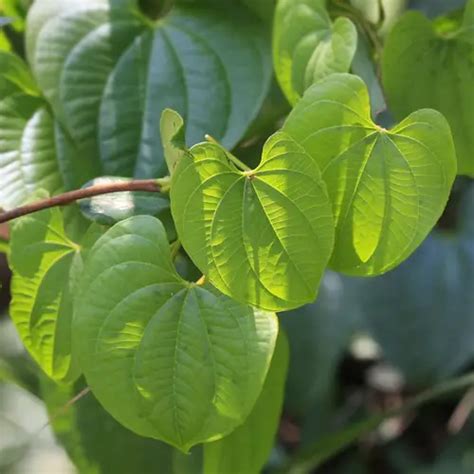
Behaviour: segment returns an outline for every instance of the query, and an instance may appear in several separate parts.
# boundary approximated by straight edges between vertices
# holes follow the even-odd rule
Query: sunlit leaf
[[[253,171],[239,171],[229,160],[225,150],[212,143],[204,143],[195,146],[181,159],[173,177],[171,189],[171,205],[180,241],[196,265],[220,291],[238,300],[269,310],[281,310],[293,308],[314,300],[321,277],[332,251],[334,226],[330,205],[325,187],[316,164],[293,139],[281,132],[269,138],[264,147],[260,165]]]
[[[186,451],[195,444],[218,439],[228,434],[245,420],[259,395],[271,360],[278,330],[276,315],[255,310],[237,303],[207,287],[184,281],[176,272],[172,263],[166,234],[160,221],[150,216],[138,216],[118,223],[99,239],[92,249],[87,260],[75,306],[74,325],[74,341],[87,382],[102,405],[121,423],[138,434],[162,440]]]
[[[73,287],[74,280],[73,275],[82,265],[79,246],[70,240],[65,233],[62,213],[57,209],[49,209],[20,219],[12,228],[10,246],[9,263],[14,273],[11,286],[12,298],[10,314],[25,347],[47,375],[57,380],[74,379],[78,374],[78,368],[71,356],[71,334]]]
[[[336,228],[336,242],[331,264],[336,270],[355,275],[374,275],[388,271],[408,257],[425,238],[436,223],[445,207],[456,172],[456,158],[450,128],[445,118],[437,111],[426,109],[416,111],[390,130],[383,129],[372,122],[367,88],[360,78],[346,74],[335,74],[312,86],[293,110],[282,129],[300,143],[320,167],[333,206]]]

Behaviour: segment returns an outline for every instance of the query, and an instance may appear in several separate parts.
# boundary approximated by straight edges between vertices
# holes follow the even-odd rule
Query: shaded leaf
[[[140,215],[118,223],[96,242],[87,259],[75,305],[74,326],[74,344],[89,386],[102,405],[121,423],[138,434],[162,440],[185,451],[196,444],[221,438],[243,423],[260,393],[273,353],[278,327],[275,314],[256,311],[237,303],[209,288],[186,282],[174,270],[164,228],[156,218]]]
[[[469,1],[463,23],[451,22],[434,23],[415,11],[406,13],[393,29],[387,39],[383,59],[383,82],[390,107],[396,117],[400,118],[422,107],[432,107],[445,115],[451,125],[457,152],[459,174],[474,176],[474,91],[471,80],[474,75],[474,15],[469,15],[469,6],[474,12],[474,0]]]
[[[41,395],[46,404],[54,434],[64,447],[81,474],[129,474],[133,472],[142,474],[161,473],[172,473],[172,457],[173,449],[157,441],[144,438],[136,435],[122,426],[103,409],[92,393],[85,394],[71,405],[71,401],[85,389],[84,381],[80,380],[72,385],[58,385],[48,379],[41,379]]]
[[[277,78],[288,100],[293,104],[297,102],[307,88],[314,83],[332,73],[349,71],[352,60],[356,51],[357,39],[357,30],[349,18],[341,17],[332,22],[326,9],[326,0],[280,0],[276,9],[273,34],[273,48],[274,66]]]
[[[38,90],[36,85],[26,64],[15,54],[4,51],[0,51],[0,69],[1,73],[0,82],[0,97],[6,97],[6,86],[2,85],[5,81],[9,83],[11,90],[21,91],[31,95],[38,95]]]
[[[454,147],[449,125],[441,114],[433,110],[426,109],[415,112],[390,130],[379,127],[372,122],[367,88],[360,78],[346,74],[335,74],[312,86],[293,110],[282,129],[305,147],[320,168],[332,202],[336,226],[336,243],[330,266],[336,270],[352,275],[376,275],[390,270],[409,256],[425,238],[436,223],[445,207],[456,172],[456,161]]]
[[[199,5],[192,7],[177,6],[161,21],[152,23],[127,2],[108,2],[96,0],[59,7],[57,3],[51,6],[51,0],[38,0],[29,17],[29,59],[39,84],[75,145],[82,150],[82,155],[102,164],[102,175],[149,177],[165,173],[160,135],[156,133],[162,111],[169,107],[176,109],[187,119],[186,141],[192,144],[201,139],[205,133],[210,133],[228,146],[233,147],[243,135],[264,100],[271,79],[271,63],[264,29],[259,21],[244,8],[216,9]],[[51,7],[53,13],[45,20],[44,10]]]
[[[284,333],[280,333],[267,377],[260,395],[252,411],[243,425],[239,427],[228,436],[219,441],[204,445],[204,474],[256,474],[260,473],[268,460],[275,438],[279,424],[283,401],[284,389],[289,357],[288,344]]]
[[[96,196],[82,200],[78,203],[81,211],[86,218],[94,222],[105,225],[111,225],[119,221],[126,219],[135,215],[147,215],[158,216],[165,209],[169,208],[169,201],[160,194],[154,194],[146,192],[128,192],[113,193]],[[106,184],[116,182],[126,182],[131,180],[127,178],[111,177],[101,177],[93,180],[85,185],[84,188],[100,184]]]
[[[296,142],[284,134],[278,133],[269,138],[264,147],[260,164],[255,170],[242,172],[229,162],[228,153],[214,143],[197,144],[181,160],[173,177],[171,189],[171,207],[180,241],[196,265],[219,290],[237,300],[270,310],[281,310],[293,308],[314,300],[321,277],[332,250],[333,240],[333,222],[326,190],[317,167],[313,161]]]

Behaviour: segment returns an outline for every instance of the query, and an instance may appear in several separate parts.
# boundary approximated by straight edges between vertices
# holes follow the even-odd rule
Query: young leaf
[[[160,221],[150,216],[137,216],[116,224],[94,245],[86,262],[74,314],[74,345],[89,386],[102,405],[121,423],[138,434],[162,440],[185,451],[196,444],[218,439],[228,434],[245,420],[259,395],[270,363],[278,330],[277,316],[241,305],[209,288],[186,282],[177,274],[172,263],[166,233]]]
[[[268,460],[279,424],[283,401],[285,381],[288,366],[289,352],[286,336],[281,332],[278,339],[268,374],[261,393],[252,411],[243,425],[221,440],[204,445],[204,474],[259,474]]]
[[[75,144],[84,149],[83,155],[95,160],[99,157],[106,175],[148,177],[166,173],[157,125],[163,110],[170,107],[181,112],[187,120],[186,141],[193,144],[209,132],[230,148],[238,142],[257,113],[265,97],[271,78],[271,61],[265,30],[255,16],[242,7],[219,9],[198,5],[194,7],[177,6],[165,17],[153,24],[128,4],[90,0],[85,5],[65,6],[43,21],[43,8],[52,0],[38,0],[29,16],[28,29],[31,33],[29,58],[39,84]]]
[[[293,104],[297,102],[307,88],[320,79],[332,73],[349,71],[357,47],[357,30],[351,21],[344,17],[338,18],[333,24],[326,9],[326,0],[279,0],[275,14],[273,36],[273,48],[274,66],[277,78],[288,100]]]
[[[53,119],[47,109],[43,107],[40,99],[21,93],[17,93],[9,96],[0,101],[0,129],[2,133],[2,140],[0,140],[0,176],[2,185],[0,189],[0,206],[6,209],[12,208],[24,203],[33,193],[40,189],[44,189],[53,194],[62,188],[62,183],[56,160],[56,153],[54,139]]]
[[[474,14],[469,14],[470,8],[474,13],[474,0],[470,0],[467,5],[464,21],[461,25],[450,25],[447,31],[443,31],[443,22],[435,24],[418,12],[407,12],[393,29],[387,39],[383,57],[383,81],[390,107],[396,117],[400,118],[413,111],[423,107],[430,107],[438,110],[446,116],[452,128],[457,153],[459,174],[464,174],[474,177],[474,88],[472,84],[474,73]]]
[[[78,369],[71,355],[71,333],[73,286],[73,274],[81,265],[81,258],[79,254],[79,247],[66,236],[61,210],[49,209],[20,219],[12,228],[10,244],[9,264],[13,272],[11,288],[12,296],[10,315],[24,344],[34,359],[48,376],[56,380],[72,380],[78,376]]]
[[[231,163],[225,150],[213,143],[196,144],[181,160],[173,177],[171,189],[171,208],[181,243],[196,265],[219,290],[237,300],[268,310],[281,310],[293,308],[314,300],[320,280],[333,248],[334,228],[330,204],[325,186],[315,163],[293,139],[282,133],[276,133],[265,143],[261,164],[254,170],[241,172]]]
[[[353,275],[376,275],[390,270],[409,256],[424,239],[436,223],[445,207],[456,172],[456,159],[452,137],[448,123],[440,113],[427,109],[416,111],[391,130],[386,130],[374,124],[371,117],[367,88],[360,78],[346,74],[335,74],[312,86],[293,110],[282,129],[305,147],[320,168],[332,202],[336,226],[336,242],[331,264],[334,269]]]
[[[74,384],[63,384],[59,385],[43,377],[41,381],[41,396],[46,405],[54,434],[65,448],[68,454],[80,473],[87,474],[128,474],[135,473],[146,474],[156,472],[166,474],[173,473],[172,464],[173,449],[160,442],[138,436],[122,426],[103,409],[92,393],[88,393],[71,404],[72,400],[86,388],[82,378]]]

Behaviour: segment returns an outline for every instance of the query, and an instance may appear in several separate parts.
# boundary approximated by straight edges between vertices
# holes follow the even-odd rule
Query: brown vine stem
[[[115,193],[137,191],[156,193],[161,192],[164,187],[160,184],[159,180],[153,179],[145,180],[134,180],[123,182],[106,183],[93,185],[89,187],[64,193],[48,198],[36,201],[0,214],[0,224],[10,221],[23,216],[54,207],[67,205],[82,199],[89,198],[101,195]]]

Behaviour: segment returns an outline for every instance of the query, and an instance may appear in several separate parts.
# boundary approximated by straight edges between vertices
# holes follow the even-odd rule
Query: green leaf
[[[135,215],[148,215],[157,216],[164,210],[169,208],[169,201],[160,194],[154,194],[146,192],[133,192],[127,191],[96,196],[79,201],[79,206],[84,216],[91,221],[104,225],[111,225]],[[108,177],[101,177],[93,180],[85,185],[84,188],[100,184],[108,184],[116,182],[129,182],[130,178]]]
[[[153,23],[130,6],[90,0],[84,4],[65,5],[63,10],[56,5],[54,13],[45,21],[43,11],[52,0],[38,0],[29,17],[29,59],[40,87],[49,100],[74,144],[84,150],[83,156],[102,163],[102,174],[119,176],[152,177],[166,172],[160,137],[157,130],[162,111],[169,107],[177,110],[187,119],[186,140],[189,145],[201,140],[205,133],[210,133],[229,147],[234,146],[241,138],[260,108],[269,86],[271,77],[271,60],[265,30],[257,19],[244,8],[233,7],[217,9],[198,5],[194,7],[176,7],[158,22]]]
[[[81,265],[81,258],[79,254],[79,247],[66,236],[61,211],[53,208],[22,218],[16,222],[12,229],[11,236],[9,263],[13,273],[11,288],[12,296],[10,315],[25,346],[33,358],[48,376],[56,380],[74,379],[78,374],[78,368],[71,355],[71,333],[73,286],[73,274]]]
[[[163,144],[164,154],[170,176],[172,175],[179,161],[185,153],[186,146],[185,141],[185,127],[183,118],[178,113],[171,109],[165,109],[161,115],[160,126],[161,139]]]
[[[252,411],[243,425],[221,440],[204,445],[204,474],[259,474],[268,460],[279,424],[283,401],[284,389],[289,357],[288,343],[284,333],[280,333],[267,377],[261,393]]]
[[[47,109],[42,106],[42,100],[21,93],[8,96],[0,102],[0,128],[2,135],[0,142],[0,178],[1,182],[0,195],[0,205],[6,209],[13,208],[23,203],[35,192],[40,189],[48,190],[52,195],[61,189],[62,183],[57,164],[54,137],[53,119]]]
[[[107,413],[91,393],[84,395],[72,404],[71,402],[77,395],[82,393],[85,387],[84,381],[80,380],[73,385],[58,385],[44,377],[41,381],[41,395],[46,404],[54,434],[64,447],[73,462],[81,474],[123,474],[138,473],[142,474],[155,473],[172,474],[172,448],[154,440],[147,439],[136,435],[122,426]]]
[[[0,51],[0,69],[1,73],[0,82],[0,96],[5,98],[6,92],[4,82],[8,82],[10,87],[17,91],[21,91],[31,95],[38,95],[38,89],[27,66],[19,56],[5,51]]]
[[[251,410],[261,390],[270,362],[278,330],[276,316],[241,305],[207,287],[185,282],[174,269],[164,228],[158,219],[148,216],[138,216],[118,223],[96,242],[87,259],[75,307],[74,324],[74,343],[88,384],[99,401],[119,422],[138,434],[162,440],[185,451],[196,444],[221,438],[243,423]]]
[[[474,232],[469,232],[469,224],[474,221],[474,187],[470,188],[462,203],[459,221],[465,223],[465,229],[461,229],[455,235],[438,232],[433,233],[409,260],[387,275],[368,281],[360,287],[359,297],[368,328],[381,347],[386,358],[394,365],[400,369],[409,385],[427,387],[454,374],[468,364],[474,354],[474,291]]]
[[[357,47],[357,32],[355,27],[349,19],[344,17],[339,18],[333,23],[327,13],[325,0],[280,0],[276,9],[273,34],[273,48],[274,66],[277,78],[290,103],[295,104],[309,86],[332,73],[349,71]]]
[[[456,172],[456,159],[452,137],[448,123],[440,113],[426,109],[415,112],[390,130],[383,129],[372,122],[367,88],[360,78],[346,74],[335,74],[311,87],[289,116],[282,130],[304,146],[320,168],[332,202],[336,226],[336,243],[330,266],[338,271],[355,275],[376,275],[390,270],[409,256],[425,238],[436,223],[445,207]]]
[[[282,310],[300,306],[315,299],[320,280],[333,248],[334,227],[329,200],[317,166],[298,144],[285,134],[278,133],[269,138],[264,147],[261,164],[254,170],[242,172],[229,162],[228,154],[215,143],[196,144],[181,160],[172,179],[171,194],[171,207],[180,241],[192,260],[216,288],[235,299],[268,310]]]
[[[441,23],[439,28],[420,13],[414,12],[407,12],[393,29],[387,39],[383,57],[383,81],[389,104],[395,116],[399,118],[419,108],[430,107],[438,110],[445,115],[451,125],[457,152],[459,174],[474,176],[474,90],[471,84],[474,73],[474,15],[469,15],[469,8],[474,12],[474,0],[469,1],[463,23],[451,25],[446,32]]]

